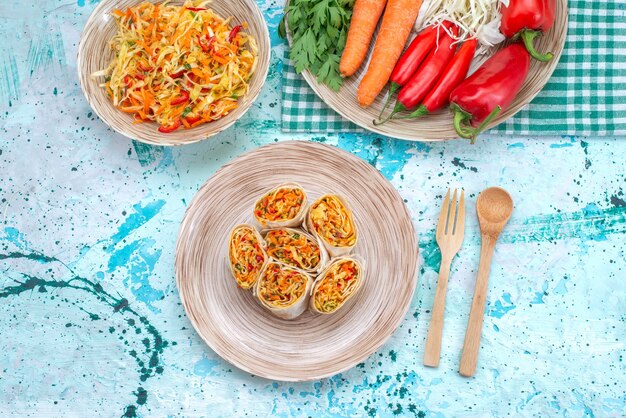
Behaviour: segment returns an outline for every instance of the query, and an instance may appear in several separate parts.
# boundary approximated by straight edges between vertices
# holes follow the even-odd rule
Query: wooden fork
[[[465,216],[464,191],[462,191],[457,205],[457,192],[455,188],[452,201],[450,199],[450,190],[446,193],[439,218],[436,233],[436,238],[441,254],[441,261],[438,280],[427,338],[424,359],[424,365],[431,367],[439,367],[442,333],[447,285],[452,260],[459,250],[464,238]]]

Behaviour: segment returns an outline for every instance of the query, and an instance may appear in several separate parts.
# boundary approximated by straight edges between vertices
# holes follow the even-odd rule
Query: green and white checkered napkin
[[[527,135],[572,135],[576,136],[603,135],[626,136],[626,0],[569,0],[569,27],[565,47],[559,63],[549,82],[534,100],[513,117],[489,131],[489,133]],[[296,74],[286,51],[283,72],[282,101],[282,130],[286,132],[357,132],[359,128],[336,113],[318,98],[302,77]]]

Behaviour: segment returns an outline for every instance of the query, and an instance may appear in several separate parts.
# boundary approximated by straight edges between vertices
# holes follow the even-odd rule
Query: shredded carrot
[[[220,56],[221,55],[215,55],[213,58],[213,59],[221,64],[225,65],[229,63],[229,60]]]

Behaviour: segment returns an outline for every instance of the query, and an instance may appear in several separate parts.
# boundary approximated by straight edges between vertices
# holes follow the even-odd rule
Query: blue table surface
[[[211,140],[178,148],[151,147],[126,139],[106,127],[92,112],[80,89],[76,73],[76,50],[83,26],[95,5],[93,1],[48,0],[39,2],[1,2],[0,13],[0,330],[0,416],[165,416],[335,416],[460,416],[549,415],[569,417],[626,415],[626,279],[626,140],[617,138],[527,138],[484,136],[473,146],[464,141],[413,143],[363,134],[284,134],[279,131],[282,43],[276,35],[282,1],[260,1],[272,34],[272,61],[266,85],[254,106],[235,126]],[[205,345],[192,328],[181,305],[175,283],[173,263],[177,231],[187,205],[204,181],[233,157],[264,144],[287,140],[313,140],[335,145],[368,161],[387,177],[405,199],[419,235],[421,266],[416,294],[403,324],[386,344],[362,364],[329,379],[295,384],[269,381],[249,375],[226,363]],[[480,241],[473,203],[481,189],[498,184],[511,192],[516,209],[498,244],[493,261],[478,370],[474,379],[461,378],[457,371],[478,261]],[[440,257],[433,235],[442,195],[450,187],[464,186],[469,198],[465,244],[453,264],[448,293],[441,365],[437,370],[423,367],[422,358]]]

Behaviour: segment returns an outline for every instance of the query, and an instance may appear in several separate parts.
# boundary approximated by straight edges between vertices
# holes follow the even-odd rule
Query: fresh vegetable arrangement
[[[373,121],[375,126],[397,119],[416,119],[438,111],[450,104],[454,117],[453,124],[458,136],[474,140],[500,112],[509,106],[521,89],[529,71],[531,57],[544,62],[552,59],[552,54],[537,52],[532,41],[554,26],[556,0],[422,0],[383,0],[355,0],[353,11],[350,2],[338,3],[344,6],[342,17],[353,15],[350,21],[338,20],[341,35],[334,38],[337,48],[333,49],[330,58],[326,54],[327,49],[318,47],[334,41],[323,36],[316,43],[313,38],[329,27],[336,27],[325,14],[307,0],[295,0],[286,10],[286,17],[295,27],[292,53],[299,61],[298,71],[308,68],[319,71],[320,64],[311,65],[315,60],[328,59],[335,63],[337,54],[342,54],[338,69],[329,76],[323,71],[321,76],[314,71],[319,80],[337,89],[341,84],[335,77],[353,77],[365,61],[377,25],[380,24],[368,65],[357,89],[357,102],[363,107],[369,107],[388,84],[388,95],[378,119]],[[515,42],[496,53],[466,79],[471,70],[474,56],[492,54],[490,48],[508,38]],[[413,28],[420,30],[404,51],[405,46]],[[396,104],[385,117],[386,109],[397,92]],[[316,16],[316,20],[308,21],[301,16]],[[337,0],[321,0],[327,6]],[[349,22],[347,41],[343,34]]]
[[[339,90],[343,81],[339,71],[340,57],[346,43],[349,24],[351,19],[354,0],[291,0],[289,4],[285,9],[285,14],[279,26],[279,35],[285,39],[288,27],[292,40],[292,45],[290,51],[290,58],[293,62],[297,73],[307,70],[314,74],[319,82],[326,84],[334,90]]]
[[[424,0],[414,28],[417,32],[428,26],[437,25],[444,21],[450,21],[460,29],[455,37],[456,44],[469,39],[474,39],[478,40],[476,55],[484,55],[492,53],[492,47],[502,42],[507,38],[499,31],[501,16],[500,10],[503,5],[510,2],[506,0]]]
[[[399,60],[390,77],[389,94],[387,101],[383,109],[385,109],[393,95],[411,79],[424,59],[436,46],[438,36],[437,27],[431,26],[426,29],[416,36]]]
[[[415,111],[408,115],[399,117],[403,119],[415,118],[423,116],[441,109],[449,103],[449,96],[452,90],[461,83],[467,74],[475,52],[477,44],[477,39],[470,39],[464,42],[448,65],[443,71],[443,73],[436,84],[423,100],[421,105]]]
[[[256,41],[239,25],[231,27],[231,18],[222,18],[205,6],[209,1],[197,2],[186,1],[182,6],[144,2],[125,10],[113,10],[112,15],[117,25],[117,32],[110,44],[115,55],[107,68],[92,74],[92,77],[104,77],[102,84],[116,107],[124,112],[133,114],[137,122],[154,121],[161,126],[157,129],[163,133],[173,132],[181,127],[190,128],[222,118],[238,106],[238,98],[246,94],[248,90],[248,82],[255,70],[257,59]]]
[[[441,74],[441,69],[446,67],[448,63],[454,56],[456,46],[452,45],[454,41],[453,36],[458,33],[458,28],[454,25],[450,24],[446,27],[451,32],[450,36],[447,31],[442,31],[439,37],[439,45],[430,52],[428,56],[414,73],[408,83],[399,91],[397,102],[393,110],[387,118],[382,123],[388,120],[399,112],[415,108],[432,88]]]

